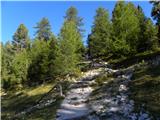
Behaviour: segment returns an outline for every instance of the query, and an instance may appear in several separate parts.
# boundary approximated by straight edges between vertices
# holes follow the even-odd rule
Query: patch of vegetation
[[[7,92],[7,96],[2,96],[2,115],[2,119],[9,120],[13,119],[14,115],[19,112],[23,112],[22,111],[35,105],[38,101],[39,100],[51,90],[55,84],[53,83],[48,83],[41,85],[41,86],[29,88],[26,88],[20,91],[12,91],[14,90]],[[23,115],[19,118],[16,119],[23,120],[44,120],[48,119],[47,120],[55,118],[57,107],[59,107],[60,103],[62,99],[63,98],[59,98],[61,97],[57,98],[56,97],[57,101],[48,106],[44,108],[35,110],[30,113],[28,113],[25,115]]]
[[[42,109],[38,109],[30,113],[23,116],[22,115],[23,119],[28,120],[54,120],[54,119],[56,116],[56,111],[58,108],[62,100],[61,98],[57,98],[58,100],[50,105],[46,107],[45,107]]]
[[[101,86],[105,83],[109,82],[112,78],[112,76],[107,74],[105,74],[101,76],[97,78],[96,77],[95,83],[96,81],[97,86]]]
[[[158,49],[154,51],[146,51],[142,53],[137,53],[136,55],[127,57],[114,58],[110,58],[108,61],[109,63],[113,65],[114,68],[124,68],[135,64],[140,62],[149,60],[154,58],[159,55],[160,55],[160,49]]]
[[[160,116],[160,65],[156,67],[144,67],[146,68],[137,69],[134,74],[133,79],[130,84],[132,94],[131,95],[131,99],[134,99],[136,105],[135,110],[138,111],[142,104],[145,104],[144,108],[149,111],[150,111],[153,116]]]

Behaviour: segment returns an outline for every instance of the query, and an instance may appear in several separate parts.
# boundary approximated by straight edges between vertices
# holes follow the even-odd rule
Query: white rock
[[[119,92],[123,91],[127,91],[128,90],[126,86],[126,85],[121,84],[119,88]]]
[[[120,109],[117,107],[112,107],[108,110],[111,112],[116,112]]]

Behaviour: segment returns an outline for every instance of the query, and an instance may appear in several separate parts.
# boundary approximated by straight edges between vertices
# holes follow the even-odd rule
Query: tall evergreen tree
[[[55,76],[55,62],[57,54],[58,49],[59,45],[58,47],[58,42],[56,37],[52,37],[52,38],[49,43],[49,57],[48,55],[49,59],[48,57],[49,61],[49,77],[50,75],[53,79]]]
[[[78,50],[79,44],[76,42],[80,40],[80,35],[76,28],[76,24],[72,21],[65,21],[62,28],[60,33],[59,36],[59,48],[55,62],[56,67],[55,68],[55,73],[59,75],[74,74],[78,71],[78,69],[77,65],[80,60],[80,55],[81,54],[77,53],[77,48]]]
[[[72,6],[66,11],[66,15],[64,17],[66,21],[71,21],[75,22],[77,28],[80,33],[83,34],[84,29],[83,31],[82,27],[84,25],[83,20],[84,19],[78,16],[78,12],[76,8]]]
[[[20,24],[16,32],[14,33],[13,38],[13,44],[14,48],[16,51],[20,51],[24,48],[27,48],[29,43],[28,30],[25,26],[24,24]]]
[[[25,49],[24,49],[20,52],[15,54],[12,64],[13,72],[16,78],[16,83],[18,83],[21,87],[22,83],[24,85],[28,85],[26,84],[27,82],[28,68],[30,64],[30,61],[27,50]]]
[[[37,39],[42,40],[48,41],[52,36],[51,27],[51,26],[48,19],[46,18],[42,18],[42,20],[41,21],[37,23],[36,27],[33,28],[37,29],[36,33],[35,34]]]
[[[145,23],[144,39],[145,40],[144,45],[146,47],[145,50],[155,50],[158,46],[158,40],[157,35],[158,31],[156,27],[156,25],[155,27],[151,19],[147,19]]]
[[[64,16],[65,20],[66,21],[70,22],[70,21],[74,22],[75,25],[77,30],[80,35],[80,37],[79,41],[77,41],[79,45],[79,49],[76,51],[83,55],[85,51],[85,47],[84,47],[82,39],[83,37],[84,29],[82,28],[84,24],[83,22],[83,18],[82,18],[78,16],[78,12],[76,8],[72,6],[66,11],[66,15]]]
[[[143,9],[138,5],[136,13],[136,15],[139,21],[139,25],[140,29],[138,37],[138,41],[137,50],[138,52],[142,52],[146,50],[146,42],[144,33],[146,28],[146,19],[147,19],[145,15],[144,14]]]
[[[13,74],[13,70],[12,66],[14,57],[14,53],[12,43],[11,45],[8,41],[6,44],[1,46],[1,57],[2,55],[1,61],[1,65],[2,63],[1,68],[1,78],[2,88],[6,89],[12,86],[15,82],[15,75]]]
[[[158,1],[152,1],[150,2],[154,5],[153,6],[151,14],[152,16],[157,22],[156,24],[158,25],[158,32],[159,44],[160,42],[160,1],[156,0]]]
[[[138,37],[139,30],[140,30],[138,22],[138,18],[136,16],[136,10],[135,6],[131,3],[130,2],[126,4],[124,1],[118,1],[113,11],[113,18],[112,20],[113,24],[114,38],[113,38],[115,43],[114,48],[114,52],[120,55],[132,53],[136,53]]]
[[[94,18],[95,19],[92,27],[92,32],[89,36],[88,42],[89,46],[89,51],[90,57],[96,57],[100,56],[107,55],[107,53],[109,53],[111,49],[110,50],[111,44],[111,23],[110,23],[108,11],[105,9],[100,7],[96,10],[96,14]]]
[[[50,74],[48,73],[50,72],[49,69],[49,51],[50,53],[49,46],[49,41],[46,41],[48,42],[41,40],[43,41],[39,40],[35,40],[32,45],[31,52],[30,50],[30,55],[29,55],[31,59],[30,61],[31,61],[30,65],[28,69],[28,74],[27,78],[29,81],[29,85],[31,85],[35,83],[41,83],[45,82],[46,78],[47,80]]]

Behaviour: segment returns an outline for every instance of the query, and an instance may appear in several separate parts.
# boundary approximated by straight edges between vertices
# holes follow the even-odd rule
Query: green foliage
[[[101,8],[98,8],[96,12],[96,16],[93,18],[95,19],[92,27],[92,32],[89,36],[88,40],[89,48],[89,53],[92,58],[95,57],[107,55],[110,51],[111,43],[111,38],[110,40],[111,34],[111,24],[109,20],[109,15],[108,11],[103,8],[99,7]]]
[[[141,7],[139,5],[137,9],[137,14],[139,21],[139,25],[140,29],[138,41],[137,51],[139,52],[143,52],[147,50],[152,50],[157,48],[158,46],[158,39],[157,37],[158,31],[157,29],[152,22],[151,19],[145,17],[145,16]]]
[[[157,35],[158,31],[157,29],[153,24],[151,20],[152,19],[148,19],[147,21],[146,19],[145,27],[144,36],[146,47],[145,51],[146,50],[156,50],[154,49],[158,48],[159,44],[158,46],[158,39],[156,35]]]
[[[80,69],[86,69],[81,65],[82,59],[83,61],[86,50],[89,51],[89,56],[92,58],[117,58],[121,59],[126,58],[131,58],[137,55],[139,51],[142,54],[147,51],[151,51],[153,52],[159,50],[158,37],[157,39],[158,30],[156,26],[152,22],[152,21],[145,16],[141,7],[136,8],[131,2],[118,1],[115,6],[113,11],[112,22],[109,18],[109,14],[107,10],[101,7],[96,10],[96,13],[92,27],[91,33],[88,37],[88,48],[85,48],[82,41],[83,35],[83,19],[78,16],[78,12],[76,8],[71,6],[66,12],[65,19],[64,23],[59,34],[58,39],[51,31],[51,26],[47,18],[43,18],[36,26],[36,37],[30,42],[28,35],[28,31],[24,24],[20,24],[13,36],[13,40],[12,44],[8,43],[2,46],[2,86],[6,89],[19,84],[26,85],[30,85],[43,83],[47,80],[55,78],[58,76],[63,76],[69,74],[77,74]],[[156,1],[153,6],[157,9],[157,5],[159,6]]]
[[[37,23],[36,27],[33,27],[37,29],[36,33],[35,34],[37,39],[42,40],[48,41],[52,36],[51,27],[51,26],[48,19],[46,18],[42,18],[42,20],[41,21]]]
[[[135,16],[136,12],[136,10],[135,6],[131,3],[130,2],[126,4],[125,2],[121,1],[119,3],[118,1],[113,11],[113,16],[112,20],[113,24],[113,40],[115,45],[113,45],[119,47],[114,49],[118,50],[117,53],[119,52],[120,53],[119,56],[121,55],[125,55],[127,52],[129,56],[130,53],[136,53],[136,51],[138,40],[138,34],[140,30],[138,22],[138,18]],[[123,51],[120,50],[124,47]],[[118,40],[120,42],[115,42]],[[120,46],[123,45],[123,47]],[[121,49],[118,48],[120,47]]]
[[[70,21],[65,21],[61,30],[59,37],[59,48],[55,62],[56,67],[55,68],[55,73],[59,75],[74,74],[78,70],[77,65],[80,60],[80,53],[77,53],[77,51],[79,48],[80,35],[79,34],[76,28],[76,26],[74,22]]]
[[[77,30],[80,35],[79,34],[80,39],[79,37],[80,40],[77,41],[79,45],[76,46],[78,46],[77,51],[77,53],[79,53],[84,56],[85,52],[85,48],[83,44],[82,39],[84,31],[84,29],[82,28],[84,24],[83,23],[83,18],[82,18],[78,16],[78,12],[76,8],[72,6],[68,9],[67,9],[65,17],[64,16],[66,23],[68,21],[69,22],[73,22],[74,23]]]
[[[24,24],[20,24],[16,32],[14,33],[13,38],[13,44],[14,48],[13,46],[14,50],[19,51],[23,49],[24,48],[30,47],[29,46],[29,42],[28,31]]]
[[[49,62],[49,76],[53,78],[55,77],[55,60],[57,56],[59,47],[58,44],[58,42],[56,38],[52,38],[49,42],[49,54],[48,58]]]
[[[115,56],[120,57],[127,56],[130,52],[130,47],[124,39],[117,39],[116,41],[116,38],[114,42],[113,40],[112,52]]]
[[[84,24],[83,23],[83,18],[82,18],[78,16],[78,12],[76,8],[72,6],[66,11],[66,13],[65,17],[64,17],[66,21],[73,21],[76,25],[76,27],[81,35],[83,35],[84,30],[81,28]]]
[[[8,41],[6,44],[1,46],[2,59],[0,60],[2,61],[1,64],[2,62],[1,70],[2,68],[1,73],[1,83],[3,88],[6,89],[10,87],[14,84],[15,84],[15,74],[14,76],[12,65],[14,56],[13,47]]]
[[[135,102],[135,110],[138,111],[139,111],[141,107],[140,105],[145,103],[145,109],[151,113],[153,117],[159,117],[160,115],[159,113],[160,109],[160,101],[159,103],[160,91],[159,93],[160,89],[160,65],[156,66],[157,67],[150,66],[138,68],[136,69],[132,79],[133,79],[130,84],[131,91],[131,95],[130,96]]]
[[[158,31],[159,45],[160,43],[160,1],[151,1],[152,5],[153,3],[153,7],[151,13],[151,14],[154,20],[158,21],[157,22],[156,24],[158,25]]]
[[[31,63],[28,69],[28,77],[27,77],[29,81],[29,85],[30,83],[31,85],[35,83],[43,83],[49,76],[49,51],[50,53],[49,46],[49,42],[43,41],[35,40],[32,45],[31,52],[30,50],[30,55]]]
[[[153,6],[151,13],[152,17],[156,20],[157,20],[157,24],[160,25],[160,8],[159,10],[160,6],[160,1],[152,1],[150,2],[154,5]]]
[[[28,68],[30,64],[30,60],[28,56],[28,52],[25,50],[24,50],[21,52],[16,54],[14,57],[12,65],[13,69],[13,72],[16,78],[16,82],[20,84],[22,84],[26,83],[28,71]]]
[[[147,47],[146,48],[147,44],[146,46],[146,41],[145,37],[144,32],[146,28],[146,19],[147,19],[144,14],[142,9],[139,5],[137,8],[136,14],[139,20],[139,25],[140,29],[139,33],[138,37],[139,35],[138,40],[139,38],[138,42],[137,49],[138,52],[142,52],[145,51]]]

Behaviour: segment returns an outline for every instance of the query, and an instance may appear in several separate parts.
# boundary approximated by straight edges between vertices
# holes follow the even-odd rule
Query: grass
[[[106,74],[104,74],[102,75],[97,78],[96,77],[95,83],[96,81],[96,86],[101,86],[105,83],[107,83],[111,81],[112,79],[112,75]]]
[[[56,102],[51,104],[51,105],[46,107],[42,109],[38,109],[38,110],[31,112],[33,113],[27,114],[24,116],[22,117],[26,120],[54,120],[54,119],[56,116],[56,111],[59,106],[59,105],[61,102],[61,100],[60,100]]]
[[[114,58],[115,59],[111,58],[109,59],[108,62],[113,65],[114,68],[124,68],[135,64],[144,61],[142,60],[147,60],[145,61],[152,59],[158,55],[160,55],[160,49],[155,50],[157,51],[148,51],[141,53],[139,53],[133,56],[126,57]]]
[[[135,110],[138,111],[142,104],[145,103],[145,109],[147,109],[152,115],[156,117],[159,116],[160,118],[160,65],[156,67],[145,67],[137,69],[134,74],[132,82],[130,83],[131,91],[131,99],[134,99],[136,104]]]
[[[46,83],[46,84],[36,87],[30,88],[26,88],[20,91],[12,91],[14,90],[7,92],[7,96],[2,96],[1,107],[2,107],[2,111],[1,115],[2,119],[7,120],[13,120],[13,115],[14,117],[15,113],[22,111],[25,109],[30,107],[36,104],[36,103],[40,98],[51,90],[54,85],[54,83]],[[53,120],[55,118],[57,106],[58,108],[61,101],[61,99],[57,99],[59,100],[54,103],[53,103],[45,108],[39,109],[36,110],[31,113],[21,116],[22,117],[17,119],[21,120],[48,120],[52,119]]]

